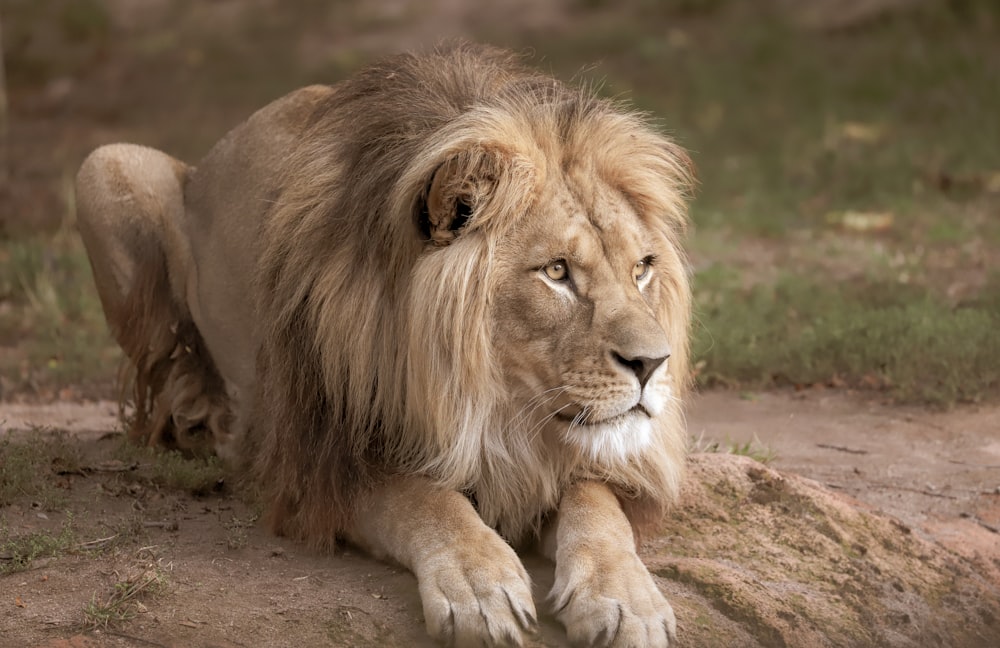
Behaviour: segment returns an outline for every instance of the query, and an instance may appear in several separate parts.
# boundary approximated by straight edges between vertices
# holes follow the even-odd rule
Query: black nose
[[[655,370],[669,358],[669,354],[659,357],[654,358],[639,356],[632,358],[626,357],[614,351],[612,355],[616,362],[631,370],[637,376],[641,388],[644,388],[649,379]]]

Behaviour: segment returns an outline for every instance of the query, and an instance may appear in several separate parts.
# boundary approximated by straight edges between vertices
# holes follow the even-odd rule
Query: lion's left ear
[[[466,227],[480,215],[480,211],[492,201],[503,176],[511,172],[511,156],[499,148],[476,145],[451,156],[438,166],[429,183],[418,217],[420,231],[427,240],[437,246],[445,246],[455,240]]]

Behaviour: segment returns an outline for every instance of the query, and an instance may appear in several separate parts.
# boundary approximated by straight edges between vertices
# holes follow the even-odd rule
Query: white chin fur
[[[643,393],[640,402],[651,415],[655,417],[665,412],[672,397],[672,389],[669,383],[669,377],[665,377],[649,384]]]
[[[564,434],[564,439],[570,444],[579,448],[592,460],[604,463],[613,463],[622,461],[634,456],[650,445],[653,436],[651,419],[641,414],[631,414],[611,422],[591,425],[571,425]]]

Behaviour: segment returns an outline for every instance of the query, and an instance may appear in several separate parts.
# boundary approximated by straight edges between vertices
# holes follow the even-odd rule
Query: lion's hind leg
[[[118,144],[98,148],[84,162],[77,176],[78,227],[89,257],[101,302],[111,331],[128,358],[134,410],[128,434],[133,440],[195,453],[207,452],[226,434],[229,408],[224,386],[193,321],[184,296],[191,265],[189,247],[183,228],[184,214],[183,186],[189,167],[160,151],[136,145]],[[124,406],[128,381],[122,381]]]

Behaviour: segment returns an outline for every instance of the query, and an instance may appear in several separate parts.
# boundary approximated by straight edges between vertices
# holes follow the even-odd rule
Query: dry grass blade
[[[102,602],[95,594],[84,609],[85,625],[92,628],[109,628],[128,621],[147,609],[141,600],[148,596],[154,596],[163,592],[167,584],[167,577],[157,566],[151,566],[137,570],[116,584],[106,600]]]

